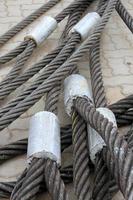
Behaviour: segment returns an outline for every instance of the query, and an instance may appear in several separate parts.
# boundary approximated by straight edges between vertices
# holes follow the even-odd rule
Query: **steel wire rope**
[[[109,1],[107,8],[101,21],[91,35],[92,36],[89,36],[87,40],[82,43],[80,47],[76,50],[70,58],[69,60],[68,60],[59,68],[48,78],[32,93],[20,103],[11,110],[4,115],[0,120],[0,130],[1,130],[8,125],[24,112],[36,102],[37,102],[37,100],[41,98],[42,94],[44,94],[44,92],[48,92],[54,85],[56,82],[61,80],[68,74],[71,69],[71,66],[74,66],[88,50],[88,49],[92,47],[96,40],[100,35],[104,28],[112,12],[113,11],[117,1],[115,0],[111,1]],[[11,117],[12,115],[12,119]]]
[[[23,57],[26,57],[25,52],[24,55],[23,54],[22,58],[21,57],[17,59],[17,67],[16,65],[6,78],[6,80],[2,81],[0,85],[1,86],[0,91],[0,100],[2,100],[11,92],[18,87],[17,81],[20,85],[20,80],[21,74],[20,77],[17,77],[18,73],[20,72],[21,68],[23,65],[21,63],[21,58],[23,61],[24,59]],[[58,14],[55,18],[58,24],[60,22],[69,14],[76,8],[81,5],[81,1],[82,3],[86,8],[86,4],[87,6],[86,0],[79,0],[76,2],[72,3],[66,8]],[[34,45],[35,48],[35,43],[33,42],[35,41],[30,40],[29,46],[31,44],[31,48]],[[30,56],[31,49],[28,47],[27,46],[27,51],[26,51],[29,56]],[[88,2],[88,6],[92,1],[94,0],[89,0]],[[83,10],[83,6],[81,6],[81,11]],[[11,84],[15,83],[14,85]],[[34,44],[32,44],[30,43],[34,43]],[[19,59],[19,63],[18,61]],[[17,71],[17,75],[16,73]],[[12,85],[12,87],[10,86]]]

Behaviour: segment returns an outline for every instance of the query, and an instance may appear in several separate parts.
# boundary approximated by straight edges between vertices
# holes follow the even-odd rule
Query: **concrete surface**
[[[133,36],[122,21],[116,12],[114,12],[104,32],[102,37],[101,48],[101,60],[103,72],[103,75],[108,101],[109,104],[115,102],[120,99],[128,95],[133,93]],[[0,33],[1,35],[18,22],[45,3],[48,0],[0,0]],[[0,145],[8,144],[9,143],[26,137],[28,133],[29,120],[32,115],[38,111],[43,110],[44,107],[45,95],[41,100],[14,122],[7,128],[0,133]],[[15,180],[18,175],[22,172],[26,165],[26,160],[24,155],[20,157],[12,160],[0,166],[0,181],[10,181]],[[65,19],[59,26],[57,30],[52,35],[41,47],[35,50],[33,55],[26,64],[25,68],[36,62],[46,54],[52,50],[57,44],[65,24]],[[0,49],[0,56],[6,53],[10,50],[16,46],[22,41],[25,34],[27,30],[27,28],[12,39],[5,45]],[[86,76],[89,81],[89,64],[87,56],[85,56],[79,64],[79,68],[82,74]],[[60,94],[59,109],[60,107],[59,115],[62,125],[67,124],[70,120],[66,115],[64,111],[63,104],[63,98]],[[48,13],[54,16],[58,13],[72,1],[72,0],[67,1],[63,0],[59,4],[49,11]],[[0,81],[3,79],[13,66],[13,62],[0,67]],[[28,86],[30,85],[33,80],[30,80],[22,86],[5,100],[1,105],[2,106],[10,99],[15,97],[17,95]],[[128,11],[133,15],[133,4],[132,0],[123,1]],[[114,199],[117,200],[122,198],[121,194],[117,194]],[[67,156],[68,159],[70,154],[71,153],[67,152],[64,157]],[[42,196],[37,199],[41,200],[45,196]],[[72,187],[69,186],[69,189],[72,190]]]

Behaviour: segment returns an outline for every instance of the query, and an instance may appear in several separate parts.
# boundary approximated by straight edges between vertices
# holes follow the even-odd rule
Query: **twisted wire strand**
[[[12,50],[8,53],[7,54],[0,57],[0,65],[4,64],[10,61],[16,57],[24,51],[27,46],[28,42],[27,40],[26,40],[22,42],[19,46]]]
[[[127,26],[132,33],[133,33],[133,18],[128,12],[122,3],[121,0],[119,0],[117,4],[116,5],[116,9],[119,15]]]
[[[29,39],[29,43],[27,45],[26,49],[16,58],[15,65],[13,68],[2,82],[0,82],[0,100],[3,100],[6,96],[6,94],[2,92],[5,86],[6,88],[8,84],[10,85],[13,79],[14,79],[18,76],[21,71],[22,68],[26,62],[33,52],[34,49],[36,45],[35,45],[34,41],[30,40]]]
[[[39,17],[46,12],[51,8],[57,4],[57,3],[61,1],[59,0],[51,0],[49,1],[37,10],[31,14],[22,21],[15,26],[9,30],[4,34],[1,36],[0,37],[0,45],[4,45],[5,43],[19,32],[24,28],[30,24]]]
[[[92,92],[96,108],[97,107],[106,107],[107,105],[107,101],[105,95],[105,91],[104,87],[102,74],[100,60],[100,40],[99,40],[95,43],[94,47],[90,50],[90,68],[91,78]]]
[[[103,159],[101,153],[98,153],[96,156],[95,167],[94,180],[94,184],[92,192],[92,199],[95,200],[102,200],[106,199],[111,200],[115,192],[119,191],[117,190],[116,189],[116,184],[112,177],[111,176],[106,164]],[[100,59],[100,38],[99,38],[94,45],[90,50],[90,69],[91,79],[92,91],[94,102],[96,108],[101,107],[107,107],[107,103],[104,86],[102,74]],[[99,3],[97,10],[101,17],[102,16],[106,8],[108,0],[101,0]],[[115,184],[114,191],[110,190],[110,186],[112,189],[112,182]]]
[[[9,84],[5,85],[4,90],[3,88],[3,92],[7,95],[27,81],[27,80],[31,78],[47,65],[53,60],[54,60],[59,53],[63,48],[67,42],[66,40],[61,43],[63,44],[61,44],[57,47],[52,52],[47,55],[41,60],[37,63],[35,64],[24,72],[25,73],[21,74],[13,80],[12,79],[11,84]],[[8,111],[4,109],[6,113]],[[0,116],[2,116],[1,114]]]
[[[114,125],[105,118],[97,111],[96,110],[90,101],[82,98],[77,98],[74,103],[75,108],[80,115],[82,116],[85,121],[91,125],[91,127],[95,129],[101,136],[104,140],[107,146],[109,152],[113,161],[113,170],[110,171],[112,171],[116,181],[126,200],[127,199],[132,199],[133,197],[133,177],[132,173],[133,161],[132,151],[133,150],[129,149],[128,144],[123,137],[118,134],[118,131],[116,127],[112,127]],[[111,167],[111,164],[110,166],[107,167]]]
[[[109,107],[115,115],[117,120],[118,126],[120,126],[132,124],[133,116],[133,95],[131,95],[127,97],[123,99],[122,99],[119,101],[111,105],[109,105]]]
[[[11,123],[13,121],[30,107],[41,98],[43,94],[51,89],[57,81],[61,81],[68,74],[72,67],[70,66],[75,66],[77,63],[88,50],[90,48],[93,46],[96,40],[100,35],[109,19],[114,9],[117,2],[117,0],[111,0],[113,1],[109,1],[107,8],[101,21],[91,35],[70,57],[69,59],[51,75],[33,92],[26,98],[20,103],[11,110],[4,115],[0,120],[0,130],[1,130]]]
[[[59,200],[57,199],[63,200],[67,200],[69,199],[68,194],[65,188],[64,182],[62,181],[60,173],[58,169],[57,164],[56,162],[49,159],[46,160],[45,170],[44,175],[45,173],[45,179],[47,188],[53,200]]]
[[[83,200],[91,199],[91,189],[90,179],[89,158],[88,153],[87,134],[87,128],[85,123],[76,111],[73,111],[72,116],[72,129],[73,135],[72,133],[73,149],[73,167],[74,173],[73,171],[74,187],[75,193],[78,199],[81,200],[85,199]]]
[[[83,3],[86,3],[86,0],[79,0],[75,1],[72,3],[59,14],[55,17],[56,21],[59,23],[62,19],[63,17],[63,19],[67,16],[71,14],[72,14],[75,9],[79,8],[80,5],[81,7]],[[88,0],[89,5],[92,1],[93,3],[93,0]]]
[[[16,182],[0,182],[0,197],[3,198],[9,198],[16,184]],[[61,176],[64,182],[64,183],[68,184],[72,182],[73,178],[73,168],[72,166],[68,166],[60,169]],[[39,193],[46,191],[46,185],[44,181],[40,183],[42,184],[41,185],[40,188]]]
[[[80,38],[79,34],[74,34],[70,39],[66,45],[62,50],[58,56],[51,62],[51,64],[46,67],[45,68],[43,72],[32,85],[13,101],[13,105],[14,103],[15,105],[20,102],[26,99],[25,98],[25,97],[28,98],[28,95],[32,94],[32,91],[36,90],[35,89],[40,87],[42,82],[44,82],[44,80],[50,76],[50,74],[54,72],[60,65],[66,61],[66,60],[71,54],[75,48],[78,43],[80,42]],[[53,86],[53,84],[49,87],[51,88],[55,85],[58,80],[56,82],[56,77],[54,80],[55,82]],[[34,100],[39,100],[38,95],[37,95]],[[44,91],[41,95],[42,96],[44,95]],[[3,108],[2,111],[3,113]],[[47,91],[49,91],[48,89]],[[69,71],[70,73],[70,70]],[[62,73],[63,75],[63,72]]]
[[[45,159],[34,158],[31,163],[29,167],[25,171],[23,178],[20,178],[17,182],[12,192],[11,197],[12,200],[19,199],[25,199],[23,200],[33,199],[39,191],[41,182],[42,182],[44,177],[43,175],[45,164]]]
[[[69,14],[69,16],[66,27],[65,28],[62,34],[61,38],[63,41],[65,37],[66,39],[68,34],[69,36],[69,33],[72,27],[77,24],[81,17],[82,17],[83,13],[93,1],[84,1],[80,6],[73,11],[73,14],[72,12],[70,16]]]

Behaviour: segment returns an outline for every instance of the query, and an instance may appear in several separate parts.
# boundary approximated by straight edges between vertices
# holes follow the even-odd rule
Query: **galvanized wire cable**
[[[116,6],[116,9],[118,13],[124,22],[132,33],[133,33],[133,18],[126,9],[122,3],[121,0],[119,0]]]
[[[101,136],[104,140],[107,146],[107,150],[108,150],[111,156],[113,163],[113,170],[111,170],[119,187],[125,198],[126,199],[132,199],[133,197],[133,179],[132,174],[133,160],[132,151],[133,150],[129,149],[128,144],[122,136],[118,133],[118,129],[115,127],[113,127],[113,123],[109,122],[108,119],[105,118],[97,111],[96,110],[91,102],[91,101],[81,98],[77,98],[74,103],[75,108],[80,115],[82,116],[85,121],[91,125],[91,127],[95,129]],[[107,167],[111,167],[110,165]],[[107,155],[109,154],[104,154]]]
[[[15,64],[12,69],[9,73],[7,76],[6,74],[6,76],[2,82],[0,82],[0,93],[2,93],[2,89],[8,85],[6,84],[11,84],[12,80],[16,78],[20,73],[22,69],[22,68],[33,52],[33,50],[34,50],[36,46],[34,41],[30,40],[29,39],[27,46],[23,52],[16,58]],[[5,96],[0,94],[0,100],[3,100]]]
[[[87,200],[91,199],[91,190],[90,171],[89,164],[90,162],[88,152],[88,144],[87,139],[88,137],[86,124],[82,118],[80,116],[75,110],[73,110],[72,117],[72,132],[73,150],[73,174],[74,188],[75,194],[79,200]]]
[[[59,0],[51,0],[49,1],[37,10],[31,14],[22,21],[16,25],[16,26],[12,28],[4,34],[1,36],[0,37],[0,45],[3,45],[10,39],[23,29],[30,24],[39,17],[46,12],[51,8],[57,4],[57,3],[61,1]]]
[[[85,41],[83,43],[73,54],[67,62],[66,62],[59,68],[45,81],[32,93],[20,103],[15,107],[4,115],[0,120],[0,130],[1,130],[11,123],[13,121],[30,107],[41,98],[41,96],[45,93],[43,92],[48,92],[54,85],[57,81],[61,81],[69,72],[72,67],[70,66],[75,66],[80,59],[81,59],[84,54],[84,53],[88,52],[88,49],[92,47],[96,40],[100,35],[109,19],[111,14],[114,9],[117,2],[117,0],[111,0],[113,1],[109,1],[107,8],[101,21],[88,39]]]

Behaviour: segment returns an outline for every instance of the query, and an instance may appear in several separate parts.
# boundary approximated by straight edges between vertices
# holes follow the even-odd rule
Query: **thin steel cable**
[[[116,6],[116,9],[118,13],[124,22],[132,33],[133,33],[133,18],[128,12],[122,3],[121,0],[119,0]]]
[[[73,171],[74,187],[75,194],[79,200],[84,200],[91,199],[91,183],[89,177],[90,179],[90,171],[89,164],[90,162],[88,154],[88,150],[87,137],[88,137],[86,124],[82,118],[78,115],[78,113],[73,110],[72,117],[72,129],[73,135],[72,133],[73,149],[73,167],[74,173]]]
[[[0,100],[3,100],[5,96],[6,95],[2,95],[2,89],[8,85],[9,84],[11,84],[12,80],[16,78],[19,74],[20,73],[22,68],[26,62],[33,52],[34,48],[35,50],[35,46],[36,46],[34,41],[30,40],[29,41],[26,48],[25,49],[16,59],[15,64],[13,68],[5,78],[1,83],[0,81]]]
[[[107,146],[109,152],[111,156],[113,163],[113,171],[111,170],[112,171],[115,178],[116,182],[118,185],[126,200],[128,199],[132,199],[133,197],[133,177],[132,173],[133,161],[132,151],[133,150],[129,149],[128,144],[123,137],[119,135],[117,127],[113,127],[113,123],[109,122],[108,119],[104,118],[94,107],[91,102],[91,101],[81,98],[77,98],[74,104],[75,108],[80,115],[82,116],[85,121],[91,125],[91,127],[95,129],[101,136],[104,140]],[[111,168],[111,165],[107,166]]]
[[[30,24],[39,17],[46,12],[51,8],[57,4],[57,3],[61,1],[59,0],[51,0],[45,4],[37,10],[31,14],[22,21],[19,23],[14,27],[9,30],[4,34],[1,36],[0,37],[0,45],[4,45],[5,43],[19,32],[24,28]]]
[[[69,16],[66,27],[65,28],[62,34],[61,39],[63,40],[68,37],[68,36],[70,33],[71,28],[78,23],[78,22],[82,16],[84,11],[86,10],[91,3],[93,1],[86,1],[84,2],[77,8],[73,11],[73,14],[72,12],[70,16],[69,14]]]
[[[28,42],[27,40],[26,40],[22,42],[19,46],[12,50],[8,53],[7,54],[0,57],[0,65],[4,64],[10,61],[16,57],[24,51],[27,46]]]
[[[92,92],[95,106],[97,107],[95,108],[102,107],[107,107],[107,103],[104,86],[102,74],[100,59],[100,37],[96,42],[94,46],[90,49],[90,70],[91,78]],[[96,156],[95,164],[94,183],[92,194],[92,199],[95,200],[102,200],[106,199],[111,200],[114,193],[112,192],[110,192],[110,184],[112,188],[112,182],[113,178],[111,177],[110,173],[107,168],[106,164],[103,159],[101,153],[98,153]],[[102,16],[107,5],[108,0],[101,0],[99,3],[97,10],[101,17]],[[115,191],[113,192],[116,192],[116,187],[114,187]]]
[[[45,81],[30,95],[20,103],[13,109],[8,112],[1,118],[0,123],[0,131],[13,121],[30,107],[39,99],[40,99],[43,94],[48,91],[53,87],[56,82],[62,80],[69,72],[71,68],[71,66],[75,66],[80,59],[81,59],[84,54],[84,53],[88,52],[88,49],[92,47],[96,40],[100,35],[109,19],[114,9],[117,2],[117,0],[111,0],[113,1],[109,1],[107,8],[101,21],[91,35],[73,54],[67,62],[66,62],[59,68]]]

